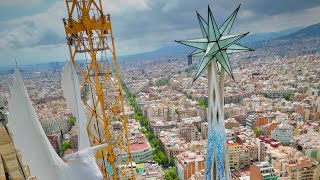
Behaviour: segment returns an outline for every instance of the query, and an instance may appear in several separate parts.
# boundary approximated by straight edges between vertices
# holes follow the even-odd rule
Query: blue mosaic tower
[[[205,176],[206,180],[231,180],[231,176],[229,164],[228,151],[226,141],[224,122],[224,85],[226,73],[230,75],[233,80],[234,78],[229,61],[228,54],[250,51],[253,50],[249,48],[236,43],[236,42],[249,33],[229,35],[231,29],[240,7],[240,5],[219,28],[216,23],[211,11],[208,6],[208,21],[205,21],[197,12],[197,15],[202,34],[202,38],[188,40],[176,41],[176,42],[196,48],[196,50],[190,54],[193,56],[202,56],[202,59],[193,81],[195,81],[207,68],[208,70],[208,139],[206,157],[206,165]]]

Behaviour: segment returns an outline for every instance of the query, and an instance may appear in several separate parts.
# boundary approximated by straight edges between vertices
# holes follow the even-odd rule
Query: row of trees
[[[142,127],[142,133],[146,136],[150,143],[151,147],[155,148],[154,149],[153,156],[154,161],[156,161],[156,162],[164,167],[174,166],[174,160],[168,158],[160,147],[159,145],[160,143],[159,141],[149,129],[148,119],[147,118],[143,116],[142,112],[138,106],[136,99],[136,96],[131,93],[123,82],[121,82],[123,90],[126,93],[128,101],[133,108],[134,110],[134,118],[139,121],[139,122]]]
[[[198,99],[197,101],[200,107],[204,108],[204,109],[208,108],[208,104],[207,103],[204,99]]]
[[[156,84],[159,88],[159,86],[170,85],[170,78],[172,77],[168,77],[166,78],[162,78],[158,80],[157,80]]]
[[[171,168],[165,172],[165,179],[168,180],[179,180],[179,178],[177,176],[176,168]]]

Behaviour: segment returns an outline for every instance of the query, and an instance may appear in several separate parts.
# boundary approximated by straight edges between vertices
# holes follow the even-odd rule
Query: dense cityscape
[[[225,95],[225,123],[231,170],[234,178],[258,177],[266,175],[283,179],[292,179],[296,176],[319,178],[319,162],[320,158],[318,154],[320,143],[319,137],[320,107],[320,85],[319,81],[320,67],[320,55],[307,54],[302,56],[263,58],[244,60],[237,61],[235,56],[232,61],[234,69],[235,81],[230,78],[226,80]],[[207,132],[207,106],[206,77],[201,77],[197,82],[192,83],[193,73],[197,68],[197,59],[170,59],[154,61],[127,62],[121,66],[121,76],[124,77],[122,86],[125,93],[126,111],[130,140],[130,148],[133,155],[133,160],[142,171],[137,174],[137,178],[144,179],[151,177],[158,179],[174,175],[176,170],[179,179],[202,179],[205,165],[205,160]],[[61,90],[61,68],[55,68],[43,69],[38,72],[29,72],[23,73],[24,81],[42,126],[55,150],[62,156],[77,151],[77,131],[73,126],[75,122],[65,103]],[[1,75],[1,104],[5,116],[7,111],[6,100],[8,89],[6,85],[10,80],[10,75]]]
[[[197,10],[197,18],[203,38],[187,40],[172,40],[180,45],[164,46],[157,50],[121,56],[116,55],[115,39],[112,32],[110,14],[104,14],[102,3],[75,0],[66,2],[67,14],[61,23],[65,29],[64,46],[68,46],[70,57],[64,62],[58,58],[37,63],[18,63],[15,58],[15,65],[0,65],[0,180],[75,180],[95,179],[134,180],[221,180],[320,180],[320,23],[301,27],[297,24],[291,26],[297,30],[290,29],[250,36],[251,40],[242,42],[241,38],[249,33],[230,35],[231,29],[240,8],[240,4],[219,28],[216,23],[209,5],[208,16],[201,17]],[[241,22],[248,23],[255,12],[247,9],[240,16]],[[175,8],[173,4],[161,12],[168,12]],[[315,8],[311,7],[303,13],[311,13]],[[53,40],[44,46],[55,44]],[[192,47],[181,47],[181,43]],[[154,8],[156,4],[146,3]],[[282,17],[276,14],[274,20]],[[255,29],[261,29],[255,24]]]

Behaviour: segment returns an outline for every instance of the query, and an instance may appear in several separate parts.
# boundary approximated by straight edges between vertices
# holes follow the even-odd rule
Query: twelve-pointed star
[[[189,40],[175,41],[198,49],[191,53],[192,56],[203,55],[203,57],[193,82],[197,79],[210,64],[214,59],[219,62],[218,65],[218,69],[221,69],[221,66],[234,80],[234,78],[227,53],[228,54],[241,52],[252,51],[254,50],[241,45],[235,43],[243,37],[249,33],[241,34],[229,35],[231,29],[238,12],[240,5],[228,18],[222,25],[220,28],[218,28],[214,18],[211,11],[208,6],[208,23],[197,13],[198,19],[203,37],[203,38]]]

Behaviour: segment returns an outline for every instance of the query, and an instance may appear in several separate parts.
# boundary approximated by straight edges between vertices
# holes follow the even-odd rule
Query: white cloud
[[[21,48],[31,46],[35,46],[43,41],[44,37],[48,31],[61,35],[60,38],[62,38],[64,34],[62,18],[65,14],[65,9],[63,1],[60,1],[56,3],[45,12],[41,13],[31,16],[27,16],[17,19],[13,19],[2,23],[11,28],[1,31],[0,34],[3,38],[0,41],[0,49],[15,48]]]
[[[196,38],[200,33],[195,13],[197,9],[205,18],[207,11],[207,4],[210,4],[211,9],[217,19],[218,23],[225,20],[237,6],[238,2],[224,0],[212,2],[212,0],[201,0],[201,2],[192,0],[113,0],[109,1],[103,1],[105,14],[111,13],[113,27],[118,55],[124,55],[144,52],[156,49],[171,43],[176,39]],[[62,18],[67,18],[67,12],[64,0],[58,0],[46,11],[30,16],[26,16],[18,19],[14,19],[4,22],[0,22],[0,63],[7,63],[7,60],[17,57],[19,61],[30,62],[56,60],[64,60],[68,55]],[[250,9],[248,9],[249,5],[243,4],[240,10],[239,15],[233,30],[237,32],[245,32],[250,31],[251,33],[276,31],[294,27],[307,25],[319,22],[318,13],[320,10],[319,6],[309,9],[283,13],[275,13],[278,15],[269,15],[272,13],[260,13],[254,9],[258,5],[260,9],[259,3]],[[9,1],[18,3],[20,7],[24,5],[26,1],[18,0]],[[45,0],[29,0],[33,3]]]
[[[53,60],[61,58],[65,59],[66,55],[62,47],[66,48],[63,44],[57,45],[58,44],[49,45],[51,44],[45,45],[51,41],[45,42],[46,38],[51,38],[56,41],[64,41],[64,30],[62,20],[62,18],[66,16],[66,9],[64,1],[58,1],[45,12],[30,16],[26,16],[21,18],[13,19],[5,22],[1,22],[0,26],[1,25],[6,25],[8,28],[0,32],[1,39],[0,40],[0,62],[3,64],[11,64],[13,63],[12,59],[17,58],[20,64],[32,63],[37,62],[46,62],[49,60]],[[49,32],[53,32],[56,37],[47,37]]]
[[[166,12],[173,10],[178,7],[179,7],[181,2],[179,1],[181,0],[172,0],[170,1],[165,3],[165,4],[162,8],[163,11]]]
[[[282,30],[296,27],[307,26],[312,24],[319,23],[319,18],[320,6],[316,6],[318,7],[315,7],[303,10],[297,12],[280,14],[279,15],[267,16],[260,17],[259,19],[252,19],[251,21],[241,24],[239,24],[238,29],[238,30],[247,31],[251,31],[255,33],[270,32],[274,32]]]
[[[67,13],[65,1],[57,1],[45,12],[39,13],[31,16],[27,16],[2,22],[0,22],[0,26],[5,26],[4,30],[0,31],[0,42],[0,61],[3,65],[8,63],[12,64],[11,59],[18,58],[19,60],[31,63],[36,62],[44,62],[50,60],[62,60],[69,56],[64,37],[65,36],[64,27],[62,22],[62,18],[67,18]],[[147,0],[133,0],[129,1],[123,0],[119,0],[115,1],[111,1],[103,4],[109,4],[105,8],[105,14],[110,12],[116,16],[120,14],[151,9],[147,6]],[[133,41],[124,41],[119,45],[132,44]],[[118,51],[126,53],[127,48],[125,47],[125,51]],[[16,4],[20,0],[14,0]],[[49,43],[53,41],[53,45]],[[35,2],[38,0],[32,0]],[[50,38],[56,38],[54,39],[48,39]]]
[[[63,25],[62,18],[67,18],[67,13],[66,6],[64,1],[58,1],[45,12],[30,16],[26,16],[21,18],[9,20],[0,24],[9,27],[9,28],[1,32],[0,31],[0,35],[3,37],[0,41],[0,49],[15,48],[21,48],[31,46],[37,46],[45,38],[44,36],[49,34],[48,31],[56,36],[54,37],[64,40],[64,36],[65,34]],[[103,3],[107,4],[105,13],[113,12],[115,16],[121,13],[125,14],[134,11],[138,11],[150,9],[147,4],[147,0],[133,0],[129,1],[125,0],[119,0],[115,1],[109,1],[109,3]]]
[[[253,12],[249,10],[242,10],[244,11],[240,11],[238,16],[239,16],[240,19],[250,18],[254,16],[254,12]]]
[[[124,16],[131,12],[138,11],[146,10],[150,10],[151,9],[148,5],[148,0],[112,0],[114,1],[110,1],[103,3],[103,7],[107,14],[108,13],[114,14],[116,15],[122,13],[123,13]]]
[[[29,1],[23,0],[3,0],[0,2],[0,6],[3,8],[19,7],[21,7],[22,3],[25,6],[32,6],[41,4],[43,2],[40,0],[27,0]]]

